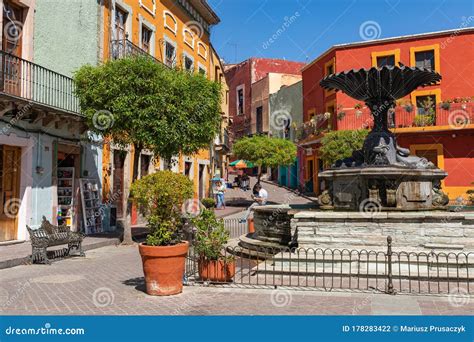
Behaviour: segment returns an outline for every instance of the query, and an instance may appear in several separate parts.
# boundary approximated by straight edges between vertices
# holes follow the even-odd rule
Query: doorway
[[[18,213],[20,205],[19,193],[21,166],[21,149],[22,148],[4,145],[0,145],[0,177],[1,175],[0,187],[0,242],[15,240],[17,239],[18,221]]]
[[[314,161],[313,159],[309,159],[308,161],[307,159],[307,175],[306,180],[307,178],[306,185],[306,191],[309,193],[313,193],[314,191],[314,179],[313,181],[314,175]]]
[[[205,198],[204,197],[205,188],[204,179],[204,175],[205,165],[201,165],[200,163],[199,168],[199,190],[198,188],[199,194],[199,199]]]

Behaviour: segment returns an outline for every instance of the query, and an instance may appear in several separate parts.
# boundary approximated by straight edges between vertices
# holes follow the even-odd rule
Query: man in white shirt
[[[250,205],[245,213],[245,214],[242,219],[239,220],[240,223],[246,222],[250,215],[254,207],[264,205],[267,203],[268,197],[268,192],[264,189],[262,187],[260,183],[257,183],[254,188],[254,191],[259,194],[257,195],[252,195],[252,198],[255,202]]]

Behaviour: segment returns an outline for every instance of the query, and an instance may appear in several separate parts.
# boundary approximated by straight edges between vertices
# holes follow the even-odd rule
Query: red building
[[[444,182],[444,190],[452,200],[461,196],[466,197],[466,191],[474,188],[474,45],[474,28],[454,30],[405,36],[346,44],[333,46],[305,67],[302,72],[303,80],[303,99],[304,121],[313,123],[314,129],[308,131],[301,142],[299,154],[302,167],[300,171],[306,182],[307,190],[319,193],[320,185],[316,174],[323,166],[318,153],[319,142],[324,130],[340,130],[370,128],[372,124],[372,118],[364,103],[359,103],[342,92],[326,91],[319,86],[319,81],[326,75],[352,69],[367,68],[386,65],[396,65],[400,62],[406,65],[430,68],[442,74],[442,80],[437,84],[416,90],[405,98],[398,101],[391,118],[392,131],[397,135],[400,146],[409,148],[414,154],[425,157],[449,173]]]
[[[270,73],[275,73],[301,75],[301,70],[305,63],[289,61],[278,59],[256,58],[251,58],[238,64],[227,65],[225,68],[225,75],[229,88],[229,116],[232,120],[231,129],[233,134],[233,138],[237,139],[246,135],[251,134],[251,128],[252,118],[255,123],[257,113],[252,113],[252,85],[265,77]]]

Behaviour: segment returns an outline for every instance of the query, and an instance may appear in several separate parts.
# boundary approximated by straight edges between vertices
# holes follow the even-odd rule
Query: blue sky
[[[221,18],[221,23],[212,28],[211,40],[221,57],[228,63],[239,62],[253,56],[303,61],[310,61],[333,45],[376,38],[381,38],[458,28],[464,25],[474,27],[474,0],[298,0],[207,0]]]

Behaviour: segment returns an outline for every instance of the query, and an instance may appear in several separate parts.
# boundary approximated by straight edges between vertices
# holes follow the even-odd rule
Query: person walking
[[[225,197],[226,185],[224,181],[222,180],[217,182],[217,209],[219,210],[221,209],[225,209]]]
[[[268,199],[268,192],[264,189],[263,188],[260,183],[258,183],[253,188],[254,192],[255,193],[251,196],[254,201],[247,209],[244,215],[238,222],[243,223],[247,221],[252,212],[256,206],[261,206],[266,204]]]

